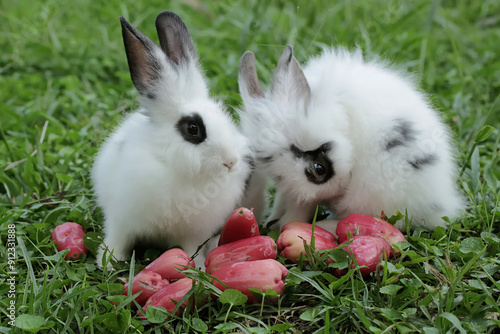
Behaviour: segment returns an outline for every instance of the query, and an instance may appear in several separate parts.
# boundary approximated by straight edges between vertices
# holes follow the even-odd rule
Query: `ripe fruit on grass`
[[[80,255],[88,252],[83,243],[83,238],[85,234],[81,225],[76,223],[71,222],[67,222],[57,226],[54,230],[52,234],[52,240],[58,244],[57,251],[61,251],[65,249],[71,249],[66,255],[64,260],[68,260],[69,258],[78,259]]]
[[[182,278],[177,281],[165,286],[150,297],[147,301],[144,307],[145,311],[149,305],[157,307],[162,307],[166,309],[170,314],[175,309],[176,303],[182,299],[188,291],[192,288],[193,284],[193,280],[189,278]],[[176,315],[180,315],[183,307],[184,307],[189,303],[187,298],[183,303],[181,307],[177,310]],[[197,283],[195,280],[195,284]]]
[[[406,241],[404,235],[396,227],[385,221],[379,218],[360,214],[351,214],[338,223],[336,230],[340,243],[348,239],[348,231],[352,236],[357,235],[375,235],[383,238],[391,245],[401,241]]]
[[[311,230],[303,229],[287,229],[281,233],[277,241],[277,245],[280,255],[295,263],[298,263],[300,254],[306,254],[304,245],[304,241],[310,246],[312,234]],[[330,249],[335,248],[338,246],[335,241],[327,239],[316,233],[315,234],[315,248],[318,250]]]
[[[387,258],[391,248],[387,241],[379,236],[357,235],[350,238],[338,246],[343,248],[343,249],[353,255],[359,266],[365,266],[365,267],[360,268],[361,275],[366,276],[376,270],[380,258],[381,259]],[[334,274],[339,277],[345,274],[348,270],[339,270],[337,267]],[[355,268],[354,260],[350,265],[350,268]],[[344,246],[349,241],[353,241],[350,245]]]
[[[195,266],[194,261],[190,258],[188,254],[181,249],[177,248],[173,248],[165,252],[159,257],[149,264],[145,269],[155,272],[161,275],[165,279],[169,281],[178,280],[187,276],[183,273],[179,272],[176,268],[182,270],[186,269],[185,266],[194,268]]]
[[[284,279],[289,271],[280,263],[272,259],[265,260],[261,260],[245,262],[239,262],[223,267],[212,273],[212,276],[220,280],[230,288],[238,290],[248,297],[248,302],[260,302],[254,296],[249,289],[259,289],[264,292],[271,288],[279,294],[283,292],[285,283]],[[223,291],[227,288],[215,279],[212,284]]]
[[[137,274],[133,279],[132,284],[132,295],[142,291],[142,293],[136,297],[136,301],[141,305],[144,305],[150,297],[161,289],[165,286],[169,285],[168,280],[162,278],[160,274],[144,269]],[[125,283],[124,287],[125,289],[124,295],[127,295],[128,291],[129,283]]]
[[[219,240],[218,245],[219,246],[235,241],[260,235],[259,228],[252,210],[242,207],[233,211],[223,227]]]
[[[281,232],[284,232],[285,230],[292,229],[303,229],[307,230],[312,231],[312,224],[307,223],[303,222],[293,221],[286,224],[282,227]],[[330,240],[335,242],[337,241],[335,235],[327,230],[324,229],[316,225],[315,224],[314,231],[315,235],[318,235],[328,240]]]
[[[275,259],[277,255],[277,248],[276,244],[272,238],[265,236],[254,236],[256,237],[247,238],[222,245],[210,251],[207,255],[205,263],[206,268],[206,272],[210,274],[223,267],[237,262],[261,260],[264,259]]]

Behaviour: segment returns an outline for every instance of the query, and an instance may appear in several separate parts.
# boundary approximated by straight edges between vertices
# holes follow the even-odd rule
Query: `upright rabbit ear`
[[[256,69],[255,60],[255,55],[250,51],[246,51],[243,55],[240,60],[239,66],[238,77],[238,81],[240,93],[242,97],[243,101],[245,101],[250,98],[265,97],[259,83]]]
[[[159,14],[156,19],[156,27],[161,48],[171,61],[176,65],[193,60],[197,60],[197,54],[193,43],[187,28],[181,18],[174,13],[169,11],[164,11]]]
[[[302,100],[307,107],[310,99],[310,88],[302,69],[293,54],[293,50],[291,46],[287,45],[279,62],[273,77],[270,88],[271,96],[283,99],[297,101]]]
[[[156,55],[155,50],[160,51],[157,45],[127,22],[123,17],[120,17],[123,38],[129,67],[132,81],[138,92],[142,95],[150,98],[154,98],[154,86],[161,76],[162,67],[161,62]]]

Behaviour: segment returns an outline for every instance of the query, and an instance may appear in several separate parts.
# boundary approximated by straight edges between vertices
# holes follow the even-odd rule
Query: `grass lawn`
[[[78,0],[14,1],[0,0],[0,100],[2,104],[0,112],[0,277],[1,333],[33,332],[54,333],[226,333],[499,333],[500,329],[500,131],[500,0],[467,1],[326,1],[208,1],[190,0],[178,1]],[[416,73],[446,122],[452,127],[462,174],[457,181],[469,201],[464,215],[447,229],[415,230],[407,235],[408,244],[399,257],[384,265],[381,273],[362,280],[352,271],[342,279],[333,277],[323,260],[312,265],[290,266],[285,295],[275,304],[240,305],[238,299],[215,300],[173,319],[160,310],[148,313],[148,320],[140,320],[123,291],[121,279],[130,277],[149,262],[143,259],[110,272],[96,269],[94,252],[77,261],[67,262],[51,240],[53,227],[69,220],[81,224],[90,238],[89,247],[95,249],[95,242],[102,234],[102,214],[95,204],[88,172],[99,145],[124,114],[137,107],[136,93],[129,76],[118,17],[123,15],[133,25],[157,42],[154,20],[159,11],[168,9],[174,11],[186,22],[202,60],[212,93],[233,109],[241,104],[237,83],[238,58],[248,49],[257,54],[259,78],[267,84],[286,43],[293,45],[297,59],[302,63],[325,45],[359,46],[366,54],[379,54],[405,70]],[[154,251],[147,251],[145,257],[155,257]],[[203,294],[202,288],[190,293]]]

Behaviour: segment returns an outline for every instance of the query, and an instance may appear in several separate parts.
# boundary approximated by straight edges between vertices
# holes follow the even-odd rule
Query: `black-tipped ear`
[[[259,84],[256,68],[255,61],[255,55],[250,51],[246,51],[243,55],[240,60],[239,66],[238,77],[239,89],[243,99],[250,98],[260,97],[264,97],[264,94]]]
[[[136,29],[124,18],[120,17],[121,26],[125,49],[132,81],[134,85],[140,94],[151,98],[154,95],[153,90],[155,84],[160,77],[162,67],[160,62],[154,54],[155,48],[158,48],[155,43]]]
[[[293,50],[291,46],[287,45],[279,61],[270,86],[271,95],[278,94],[287,98],[297,100],[302,99],[306,106],[309,102],[310,96],[310,89],[307,80],[299,63],[293,55]]]
[[[171,61],[177,65],[183,62],[197,59],[196,51],[188,30],[186,26],[180,17],[174,13],[169,11],[164,11],[159,14],[156,19],[156,27],[161,48]]]

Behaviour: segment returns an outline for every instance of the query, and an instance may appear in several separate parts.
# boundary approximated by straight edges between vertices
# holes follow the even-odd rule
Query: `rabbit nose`
[[[224,166],[228,168],[228,170],[229,172],[236,163],[234,160],[229,160],[231,161],[227,161],[223,163]]]
[[[238,158],[232,155],[228,155],[230,156],[226,156],[223,160],[223,166],[225,166],[228,170],[229,171],[237,164],[238,160]]]

